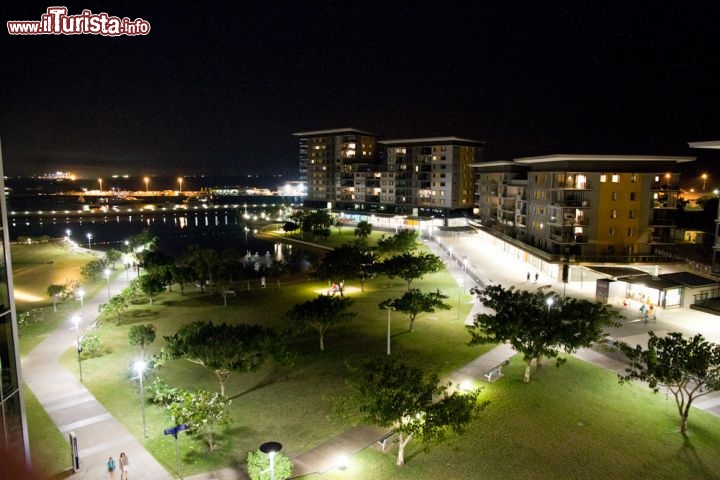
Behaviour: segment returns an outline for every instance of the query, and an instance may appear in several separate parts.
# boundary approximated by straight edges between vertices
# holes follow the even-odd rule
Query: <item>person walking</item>
[[[114,480],[115,476],[114,472],[116,467],[116,463],[113,457],[111,456],[110,456],[107,463],[108,475],[110,480]]]
[[[539,273],[536,272],[535,275],[535,283],[537,283],[539,278]]]
[[[531,273],[529,272],[527,272],[527,274],[526,278],[527,282],[530,282],[531,277]]]
[[[120,465],[121,475],[120,480],[128,480],[128,476],[129,462],[127,457],[125,453],[123,451],[120,455],[119,460],[119,467]]]

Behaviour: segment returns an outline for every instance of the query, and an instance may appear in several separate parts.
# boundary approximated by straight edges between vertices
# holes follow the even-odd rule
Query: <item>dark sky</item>
[[[3,20],[38,20],[50,5],[66,5],[72,15],[84,10],[149,21],[152,31],[146,36],[105,37],[90,35],[10,36],[4,26],[0,54],[0,125],[6,174],[14,175],[71,169],[87,176],[126,172],[132,175],[242,173],[297,175],[296,131],[346,127],[365,129],[389,138],[454,135],[487,141],[487,160],[556,153],[702,155],[693,174],[712,167],[719,156],[687,149],[687,141],[720,140],[720,44],[720,4],[716,2],[449,1],[445,2],[383,1],[246,1],[185,2],[89,0],[71,3],[3,2]]]

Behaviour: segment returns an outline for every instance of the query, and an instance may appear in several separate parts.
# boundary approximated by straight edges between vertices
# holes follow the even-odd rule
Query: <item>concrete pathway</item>
[[[70,372],[61,366],[59,359],[66,351],[77,347],[77,329],[70,318],[21,360],[23,380],[37,398],[59,430],[68,437],[71,431],[77,435],[80,465],[80,470],[66,478],[73,479],[98,479],[107,478],[106,462],[111,455],[117,462],[120,452],[126,452],[130,465],[129,475],[135,480],[158,480],[174,478],[145,450],[142,444],[95,399],[79,380],[79,370]],[[78,305],[76,313],[81,316],[80,335],[94,323],[98,315],[98,306],[107,300],[107,290],[102,288],[95,298],[85,300],[83,306]],[[109,282],[110,295],[117,295],[127,284],[126,274],[122,273]],[[68,453],[67,472],[72,472],[70,457]]]

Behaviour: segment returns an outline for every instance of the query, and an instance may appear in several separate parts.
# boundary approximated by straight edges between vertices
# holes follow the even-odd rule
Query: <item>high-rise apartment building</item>
[[[396,140],[378,140],[374,134],[349,128],[294,133],[299,139],[301,171],[307,164],[307,206],[378,212],[429,215],[458,212],[469,213],[473,208],[475,184],[472,164],[481,161],[484,142],[455,137],[437,137]]]
[[[21,389],[22,380],[20,370],[20,362],[18,342],[17,317],[13,294],[13,286],[11,272],[10,248],[3,172],[2,155],[0,150],[0,230],[2,234],[2,250],[0,254],[0,367],[2,371],[2,380],[0,384],[0,418],[2,422],[0,434],[0,445],[7,450],[18,459],[29,460],[29,449],[26,420]]]
[[[301,173],[305,169],[307,177],[307,192],[306,203],[310,206],[325,207],[330,203],[333,207],[338,203],[356,203],[357,181],[361,182],[367,172],[374,168],[377,162],[377,135],[350,128],[336,129],[293,133],[299,140],[299,156]]]
[[[679,176],[676,172],[677,163],[693,161],[694,157],[589,155],[551,155],[547,156],[519,158],[512,161],[478,163],[473,165],[477,172],[477,213],[483,223],[549,253],[565,256],[602,257],[651,254],[654,246],[674,243],[679,190]]]
[[[394,173],[394,183],[387,183],[394,187],[394,196],[388,195],[385,199],[387,205],[405,212],[410,208],[420,211],[471,211],[474,200],[474,171],[471,165],[481,160],[484,142],[455,137],[435,137],[398,140],[383,140],[379,142],[384,148],[385,159],[384,166],[388,173]]]

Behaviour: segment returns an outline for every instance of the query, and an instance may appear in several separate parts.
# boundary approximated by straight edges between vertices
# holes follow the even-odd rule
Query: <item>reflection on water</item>
[[[173,256],[180,255],[188,245],[194,244],[209,248],[223,249],[231,248],[239,252],[248,252],[252,255],[265,256],[266,252],[277,258],[277,253],[272,242],[262,241],[253,237],[247,225],[242,220],[242,210],[229,208],[209,211],[185,212],[160,212],[115,214],[111,213],[68,216],[44,216],[25,214],[15,214],[9,218],[9,232],[11,240],[16,240],[20,237],[37,237],[46,235],[52,238],[68,237],[81,245],[99,249],[120,248],[129,237],[148,229],[157,237],[161,250]]]

